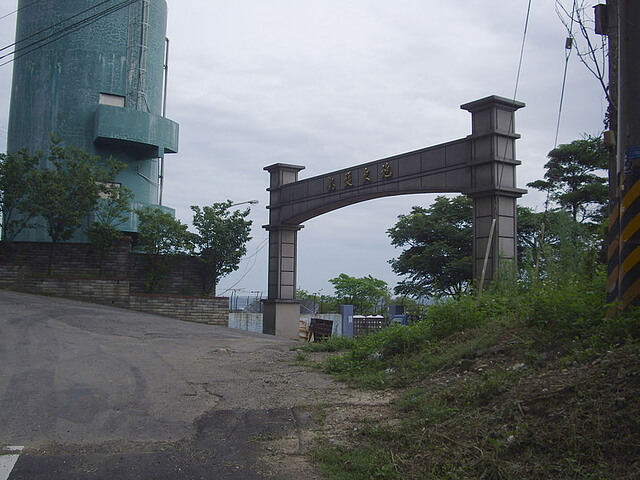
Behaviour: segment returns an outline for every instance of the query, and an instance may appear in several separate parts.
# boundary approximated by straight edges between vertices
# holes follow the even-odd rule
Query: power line
[[[566,40],[565,47],[565,60],[561,91],[555,135],[554,144],[554,148],[557,146],[563,106],[564,96],[566,88],[566,83],[568,71],[568,65],[572,50],[574,40],[573,33],[574,16],[575,16],[577,6],[576,4],[576,0],[573,0],[572,13],[570,17],[569,35]],[[559,4],[558,0],[555,2]]]
[[[526,13],[524,29],[522,37],[521,47],[520,52],[518,66],[513,97],[514,103],[517,96],[519,85],[520,78],[523,62],[525,48],[531,11],[532,1],[533,0],[529,0]]]
[[[233,289],[248,275],[255,265],[257,260],[257,256],[260,251],[268,244],[269,238],[263,239],[259,245],[254,253],[250,256],[245,258],[247,260],[253,258],[253,262],[245,272],[240,278],[239,280],[235,282],[232,286],[226,289],[221,295],[223,295],[227,292]]]
[[[572,8],[571,19],[569,29],[569,35],[566,40],[565,47],[565,61],[563,75],[556,127],[554,142],[553,147],[557,146],[565,91],[568,69],[568,65],[574,41],[573,32],[574,17],[576,12],[576,0],[574,0]],[[534,280],[537,280],[541,260],[540,257],[545,240],[545,229],[551,196],[551,189],[547,188],[543,214],[541,224],[541,229],[539,239],[537,257],[535,267],[535,275]],[[556,0],[556,5],[562,6],[558,0]]]
[[[528,2],[520,50],[520,51],[513,96],[512,95],[513,105],[515,105],[523,63],[526,41],[528,34],[528,30],[530,19],[532,3],[532,0],[529,0]],[[500,169],[500,173],[497,185],[501,187],[505,168],[505,163],[503,162]],[[513,116],[511,116],[509,123],[508,132],[510,132],[513,127]],[[506,141],[503,158],[506,159],[509,142]]]
[[[19,8],[15,10],[1,16],[0,15],[0,20],[1,20],[10,16],[24,9],[28,8],[33,5],[34,5],[42,0],[36,0]]]
[[[517,110],[516,105],[516,98],[519,86],[520,77],[524,58],[524,54],[530,19],[531,14],[532,0],[528,2],[523,31],[515,83],[512,104],[514,111]],[[499,215],[499,201],[495,201],[493,206],[492,219],[482,270],[480,285],[480,293],[484,285],[485,273],[492,245],[495,229]],[[516,138],[512,136],[512,141],[507,140],[504,147],[504,151],[497,183],[498,189],[502,186],[509,146],[514,144]],[[507,135],[510,135],[514,127],[514,114],[512,110],[507,129]],[[515,157],[515,149],[513,149],[511,157]]]
[[[3,51],[7,49],[15,46],[20,43],[24,42],[32,38],[40,35],[47,31],[64,24],[73,19],[83,14],[95,9],[108,2],[113,0],[106,0],[101,3],[84,10],[61,21],[47,27],[33,34],[23,38],[13,43],[0,48],[0,51]],[[46,37],[40,40],[44,40],[50,37]],[[17,11],[21,9],[15,10]]]
[[[563,106],[564,96],[566,88],[566,84],[568,69],[568,65],[570,54],[572,47],[569,41],[570,37],[567,38],[568,41],[565,48],[567,49],[568,53],[565,54],[565,61],[562,82],[559,104],[557,119],[555,134],[554,143],[553,142],[554,148],[557,146]]]
[[[0,67],[9,64],[15,60],[35,51],[85,27],[92,24],[105,17],[140,0],[126,0],[118,4],[59,30],[41,39],[35,41],[26,46],[15,49],[11,52],[0,57],[0,59],[13,55],[12,59],[0,64]],[[77,14],[62,22],[59,22],[56,26],[76,17],[81,14]],[[27,38],[30,38],[43,32],[51,29],[52,27],[47,28]],[[18,51],[28,50],[19,55],[15,55]],[[108,0],[98,5],[100,5],[112,0]],[[11,46],[1,49],[3,50]]]
[[[11,52],[0,57],[2,59],[14,54],[14,58],[4,63],[0,64],[2,66],[12,62],[14,60],[34,51],[96,22],[104,17],[140,0],[126,0],[121,3],[88,17],[29,44],[18,48]],[[72,16],[52,26],[46,28],[42,30],[0,50],[4,50],[35,36],[37,36],[68,21],[113,0],[106,0],[97,5]],[[21,55],[15,56],[16,53],[27,49],[31,49]]]

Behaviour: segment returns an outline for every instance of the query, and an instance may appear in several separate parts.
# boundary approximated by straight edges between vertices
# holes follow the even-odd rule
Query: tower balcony
[[[138,110],[109,105],[99,104],[95,114],[94,133],[94,143],[113,145],[122,147],[138,149],[141,155],[150,158],[156,158],[163,157],[165,153],[178,153],[178,141],[179,125],[173,121],[161,116]]]

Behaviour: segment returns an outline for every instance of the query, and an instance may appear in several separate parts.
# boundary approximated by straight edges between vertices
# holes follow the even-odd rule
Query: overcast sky
[[[519,186],[543,177],[547,153],[553,148],[564,68],[566,30],[555,13],[555,0],[533,0],[520,78],[515,84],[529,0],[460,0],[448,2],[421,0],[168,0],[170,52],[169,91],[167,116],[180,124],[180,153],[167,156],[163,203],[176,209],[178,219],[191,223],[190,205],[206,205],[228,199],[238,202],[256,199],[261,203],[252,207],[253,239],[238,271],[223,279],[217,294],[260,292],[266,295],[267,233],[261,227],[268,223],[268,174],[262,167],[278,162],[304,165],[300,179],[460,138],[470,134],[470,113],[459,109],[460,105],[492,94],[513,98],[528,105],[516,113],[517,149]],[[414,205],[428,206],[434,199],[433,194],[376,199],[330,213],[306,222],[299,236],[298,287],[311,292],[334,293],[328,280],[342,273],[358,277],[372,275],[395,287],[397,280],[387,261],[401,253],[392,247],[386,231]],[[570,58],[558,142],[565,143],[602,130],[606,101],[596,80],[574,56]],[[11,65],[0,67],[0,152],[5,150]],[[15,14],[0,19],[0,46],[13,42]],[[532,191],[520,200],[521,204],[541,210],[544,198]],[[16,10],[17,0],[0,0],[0,17]]]

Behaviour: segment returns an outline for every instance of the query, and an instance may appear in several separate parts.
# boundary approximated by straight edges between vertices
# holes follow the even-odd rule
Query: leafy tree
[[[135,195],[130,189],[118,183],[106,183],[101,186],[101,194],[94,212],[94,223],[102,225],[111,225],[117,227],[126,222],[131,211],[131,204]]]
[[[542,215],[534,211],[530,208],[517,205],[517,237],[518,259],[518,264],[520,268],[534,268],[539,250],[540,233],[542,221]]]
[[[94,221],[89,227],[87,231],[88,237],[98,250],[100,266],[100,275],[102,275],[102,269],[104,258],[107,252],[113,248],[116,243],[122,236],[122,232],[118,227],[126,221],[131,210],[130,206],[134,196],[131,190],[117,183],[107,183],[102,185],[102,193],[96,207],[94,214]]]
[[[147,288],[150,293],[158,291],[165,277],[170,272],[173,256],[190,251],[193,247],[191,241],[193,236],[187,231],[187,227],[171,215],[158,208],[147,207],[136,211],[139,219],[137,247],[148,255],[150,267],[149,278]]]
[[[594,274],[598,264],[604,262],[604,226],[607,216],[608,191],[607,179],[602,176],[605,172],[608,165],[608,153],[601,139],[588,136],[583,139],[574,141],[569,144],[561,145],[549,152],[544,179],[529,183],[528,186],[547,192],[550,200],[556,204],[557,208],[548,209],[544,213],[536,214],[540,233],[538,239],[535,264],[537,277],[550,275],[554,269],[558,269],[590,275]]]
[[[52,241],[48,270],[50,275],[55,246],[59,242],[69,240],[82,225],[95,208],[105,185],[111,182],[124,165],[112,158],[103,161],[99,156],[93,156],[72,146],[63,147],[58,139],[52,138],[47,168],[38,169],[33,172],[34,187],[37,192],[33,200],[33,212],[45,219],[47,231]]]
[[[2,241],[9,243],[25,228],[29,228],[29,224],[35,215],[33,202],[36,192],[34,177],[34,172],[40,161],[41,154],[30,155],[27,151],[23,150],[15,153],[0,153],[0,198],[2,218]]]
[[[387,231],[394,247],[405,248],[399,257],[390,261],[393,271],[399,275],[408,276],[395,289],[395,293],[415,297],[451,295],[458,295],[470,284],[472,273],[472,200],[465,196],[459,196],[452,199],[440,195],[429,208],[414,206],[409,215],[400,215],[397,224]]]
[[[345,304],[353,304],[355,310],[361,313],[366,314],[374,313],[382,300],[385,305],[390,297],[389,291],[387,283],[370,275],[360,278],[352,277],[342,273],[338,277],[328,280],[334,286],[336,297],[344,299]]]
[[[558,253],[551,252],[567,240],[566,233],[568,229],[565,224],[571,224],[575,223],[567,212],[559,211],[536,212],[527,207],[517,206],[517,216],[518,234],[517,238],[518,250],[518,263],[521,270],[539,268],[545,252],[553,257]],[[581,250],[583,246],[579,246],[572,242],[572,249]]]
[[[201,208],[197,206],[190,207],[194,211],[193,224],[197,231],[194,237],[194,242],[202,267],[202,273],[203,289],[207,295],[215,295],[216,287],[222,277],[238,269],[240,260],[246,253],[246,243],[251,239],[250,232],[252,222],[246,218],[251,210],[229,210],[233,202],[229,200]]]
[[[296,289],[296,299],[303,300],[312,300],[318,307],[318,313],[322,314],[325,313],[339,313],[339,306],[343,303],[337,296],[325,295],[320,292],[322,291],[311,293],[302,289]]]
[[[518,207],[518,253],[521,272],[534,271],[533,278],[547,280],[551,278],[562,278],[567,279],[572,276],[581,276],[587,279],[595,274],[599,263],[603,261],[601,257],[601,246],[590,225],[574,221],[572,215],[566,211],[558,210],[539,213],[523,207]]]
[[[50,168],[39,169],[34,174],[38,192],[36,204],[37,213],[45,219],[48,233],[54,243],[69,240],[95,208],[99,198],[104,189],[104,184],[111,182],[122,166],[112,159],[107,160],[107,167],[103,166],[100,157],[91,155],[72,146],[62,147],[59,141],[53,139],[48,160]]]
[[[585,223],[600,223],[607,215],[608,188],[606,178],[602,176],[608,167],[608,152],[601,139],[597,137],[585,137],[587,138],[561,145],[549,152],[548,156],[549,160],[545,165],[544,179],[529,183],[529,187],[548,192],[551,200],[555,201],[561,209],[571,213],[573,220]]]

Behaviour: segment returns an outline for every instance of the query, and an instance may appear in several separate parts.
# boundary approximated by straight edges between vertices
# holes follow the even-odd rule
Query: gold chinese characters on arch
[[[389,162],[383,162],[378,170],[380,173],[377,181],[387,180],[393,178],[393,171]],[[362,184],[364,185],[373,183],[372,174],[372,169],[368,167],[363,167],[362,174]],[[354,187],[354,174],[353,170],[345,172],[343,183],[345,188],[349,188]],[[329,176],[326,183],[328,192],[333,192],[337,190],[337,183],[334,176]]]

